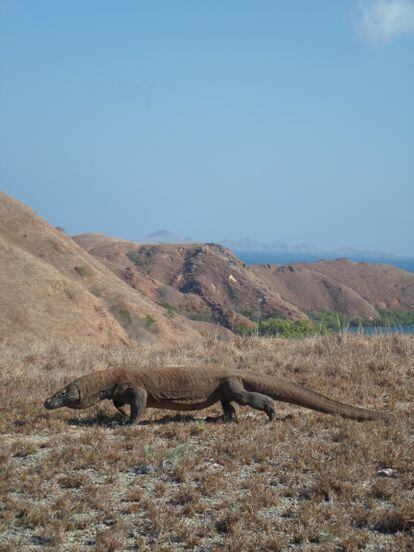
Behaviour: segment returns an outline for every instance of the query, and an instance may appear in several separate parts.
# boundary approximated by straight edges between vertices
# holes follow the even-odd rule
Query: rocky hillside
[[[244,264],[229,250],[220,245],[212,244],[174,244],[146,245],[118,240],[95,234],[84,234],[73,239],[130,285],[166,308],[172,313],[178,312],[189,318],[214,322],[232,330],[237,329],[241,324],[252,325],[260,317],[274,316],[297,319],[306,318],[309,311],[334,311],[353,318],[378,319],[381,310],[397,309],[414,311],[414,275],[387,265],[377,265],[341,260],[283,266],[264,265],[249,267]]]
[[[127,285],[110,270],[79,246],[69,237],[51,226],[23,204],[0,192],[0,310],[1,314],[0,337],[1,341],[30,340],[40,339],[45,342],[65,341],[78,343],[83,341],[100,346],[127,344],[134,341],[158,344],[187,341],[199,335],[197,330],[184,318],[177,316],[172,319],[166,310],[153,302],[143,293]]]
[[[74,237],[75,241],[98,259],[132,287],[139,290],[168,309],[171,313],[178,312],[192,319],[218,323],[229,329],[237,329],[239,324],[249,325],[261,315],[286,317],[298,319],[307,318],[297,307],[282,298],[276,289],[272,289],[230,251],[217,244],[141,245],[137,243],[121,241],[94,234],[87,234]]]

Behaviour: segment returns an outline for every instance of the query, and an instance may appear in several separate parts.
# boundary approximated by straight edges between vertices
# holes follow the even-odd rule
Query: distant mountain
[[[291,245],[281,241],[270,242],[261,242],[253,240],[249,238],[245,238],[239,241],[231,240],[222,240],[221,245],[237,252],[247,251],[252,252],[281,253],[290,253],[312,255],[320,255],[324,257],[337,257],[342,256],[372,258],[393,258],[394,255],[378,250],[361,250],[350,247],[343,247],[332,250],[328,250],[317,247],[311,244],[305,243],[297,245]]]
[[[342,247],[332,251],[331,253],[336,256],[357,257],[363,257],[370,258],[368,257],[379,258],[392,258],[396,257],[395,255],[390,253],[379,250],[361,250],[350,247]]]
[[[183,238],[179,236],[173,232],[165,230],[158,230],[146,236],[141,242],[147,244],[169,244],[186,243],[190,243],[194,240],[187,238]]]
[[[248,251],[281,252],[286,252],[290,250],[286,243],[279,241],[272,243],[259,242],[249,238],[245,238],[239,241],[230,240],[226,239],[220,242],[223,246],[236,251]]]
[[[395,255],[378,250],[368,250],[358,249],[346,246],[338,248],[332,250],[324,249],[308,243],[303,243],[295,245],[289,244],[282,241],[266,242],[255,241],[248,237],[238,240],[234,240],[226,239],[220,242],[221,245],[235,252],[243,252],[287,254],[320,256],[322,258],[335,258],[339,257],[362,258],[379,258],[386,259],[395,257]],[[185,244],[194,243],[194,240],[188,237],[183,238],[175,233],[167,230],[158,230],[143,238],[140,242],[144,244]]]

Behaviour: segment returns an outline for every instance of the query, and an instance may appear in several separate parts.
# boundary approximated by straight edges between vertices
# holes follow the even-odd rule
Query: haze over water
[[[332,259],[337,257],[325,256],[321,254],[309,255],[301,253],[281,253],[261,252],[235,251],[238,257],[244,262],[249,265],[256,264],[266,264],[283,265],[299,263],[309,263],[316,262],[322,259]],[[391,265],[403,270],[414,272],[414,258],[408,257],[346,257],[355,262],[365,262],[374,264],[386,264]]]

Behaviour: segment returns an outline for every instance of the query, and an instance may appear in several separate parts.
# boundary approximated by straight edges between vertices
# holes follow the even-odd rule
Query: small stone
[[[155,467],[151,465],[142,465],[135,468],[134,473],[137,475],[149,475],[155,473]]]
[[[385,477],[392,477],[394,478],[398,476],[397,470],[390,468],[386,468],[378,470],[377,475],[379,475]]]

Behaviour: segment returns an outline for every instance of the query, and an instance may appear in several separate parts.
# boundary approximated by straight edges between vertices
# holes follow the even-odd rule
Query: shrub
[[[177,312],[178,312],[176,308],[168,303],[163,302],[159,302],[161,303],[157,303],[161,306],[167,311],[167,316],[171,318],[173,318]]]
[[[311,311],[307,313],[311,320],[318,324],[321,333],[337,332],[350,326],[354,327],[399,326],[414,324],[414,313],[396,310],[380,311],[380,318],[374,319],[351,318],[345,315],[331,311],[325,311],[319,312]]]
[[[144,318],[140,318],[134,311],[129,309],[128,306],[122,303],[114,303],[109,306],[111,314],[112,314],[126,331],[130,337],[135,337],[139,336],[142,338],[155,328],[156,318],[150,315],[146,315]]]
[[[319,329],[322,334],[334,332],[338,332],[340,330],[345,328],[350,325],[360,325],[361,321],[360,319],[353,320],[345,315],[336,312],[330,311],[323,311],[319,312],[311,311],[307,313],[310,319],[317,325]]]
[[[86,265],[78,265],[80,266],[75,266],[74,269],[81,277],[87,277],[92,275],[92,270]]]
[[[381,311],[381,325],[396,326],[405,325],[409,325],[414,324],[414,313],[410,312],[403,311],[397,310],[392,310],[390,311]]]
[[[151,249],[143,247],[141,248],[127,253],[127,257],[133,262],[138,269],[143,269],[147,267],[150,261],[151,253]]]
[[[247,336],[252,335],[257,333],[257,328],[255,328],[243,323],[238,323],[234,325],[233,330],[236,333],[242,336]]]
[[[150,315],[146,315],[144,319],[144,323],[145,327],[149,329],[149,328],[153,327],[156,322],[156,318]]]
[[[138,250],[136,251],[132,251],[127,253],[127,257],[138,267],[144,266],[145,262],[145,258]]]
[[[264,336],[271,336],[287,338],[299,338],[312,336],[318,333],[318,327],[309,320],[293,320],[269,318],[259,323],[259,335]]]

